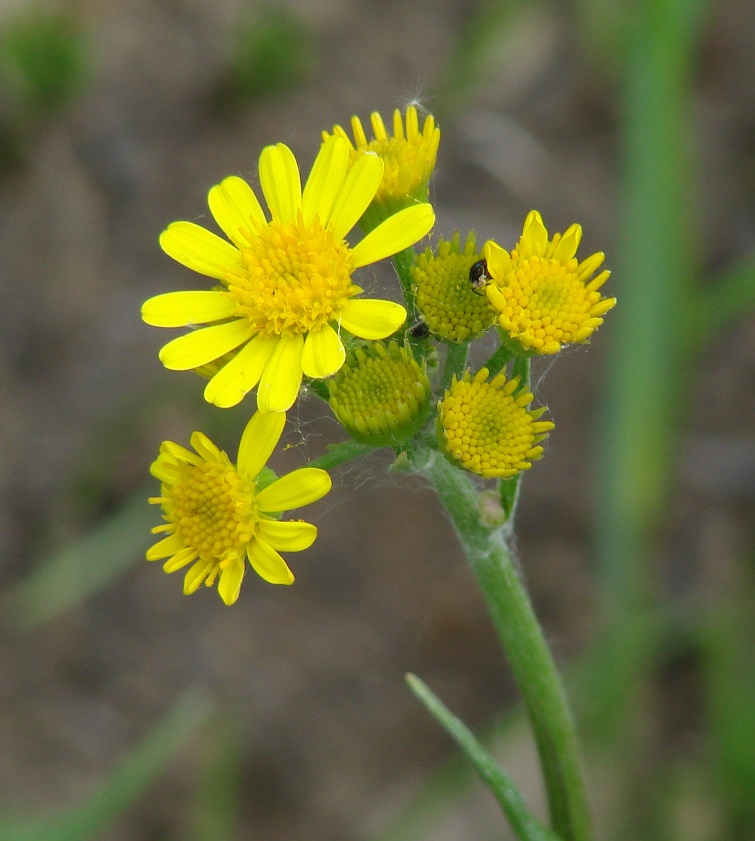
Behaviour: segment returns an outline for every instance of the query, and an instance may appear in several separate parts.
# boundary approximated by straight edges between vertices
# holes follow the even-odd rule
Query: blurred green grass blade
[[[500,805],[519,841],[558,841],[558,837],[531,815],[520,793],[509,777],[500,769],[495,761],[464,724],[448,710],[439,698],[415,675],[408,674],[405,679],[411,690],[437,721],[455,741],[475,768],[482,781],[486,784]]]
[[[726,270],[716,283],[705,289],[700,298],[696,323],[693,327],[692,340],[702,346],[728,328],[733,322],[749,313],[755,306],[755,253],[751,253]]]
[[[188,841],[232,841],[240,836],[242,761],[241,748],[243,744],[240,719],[224,710],[221,716],[216,717],[207,728],[204,754],[199,778],[192,805],[193,816]]]
[[[193,692],[184,695],[157,725],[111,774],[98,791],[79,807],[57,816],[27,820],[0,818],[0,841],[86,841],[103,837],[103,831],[145,791],[163,771],[174,754],[207,719],[210,712],[210,704],[204,695]]]
[[[754,638],[755,624],[750,606],[752,602],[752,587],[744,585],[735,597],[717,605],[702,628],[703,665],[709,718],[713,740],[712,750],[719,795],[727,806],[726,812],[730,825],[729,838],[743,838],[755,825],[755,665],[751,643]]]
[[[24,579],[3,596],[2,610],[6,623],[20,632],[27,632],[56,618],[108,584],[132,564],[141,558],[150,542],[150,529],[159,522],[159,514],[147,502],[149,491],[146,487],[137,493],[101,524],[91,530],[79,540],[43,562]]]

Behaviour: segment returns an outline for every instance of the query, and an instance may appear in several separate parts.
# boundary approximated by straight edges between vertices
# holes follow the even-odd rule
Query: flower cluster
[[[149,501],[161,507],[165,522],[153,530],[163,536],[147,553],[148,560],[162,560],[166,573],[185,568],[184,594],[214,584],[226,605],[237,601],[247,562],[260,578],[274,584],[290,584],[295,579],[281,553],[305,550],[316,540],[316,526],[299,520],[282,520],[283,513],[317,501],[331,490],[330,476],[317,466],[302,467],[279,479],[266,465],[284,431],[286,415],[303,389],[325,400],[344,429],[362,446],[389,447],[409,460],[421,451],[435,450],[462,470],[486,479],[510,480],[543,455],[542,443],[554,424],[540,419],[547,408],[530,408],[529,359],[587,341],[616,302],[598,291],[608,278],[601,252],[577,261],[581,229],[577,224],[550,238],[538,212],[528,214],[518,244],[509,252],[492,240],[479,247],[474,233],[453,236],[421,251],[412,250],[432,229],[436,218],[428,196],[441,134],[431,115],[421,124],[416,105],[394,113],[392,136],[377,112],[370,117],[374,137],[369,141],[359,118],[351,120],[352,138],[338,125],[325,132],[305,183],[291,149],[281,143],[264,148],[257,163],[261,195],[245,180],[231,175],[209,190],[207,205],[222,236],[190,221],[174,221],[159,237],[165,254],[211,281],[206,288],[161,293],[143,303],[142,320],[156,327],[185,329],[163,346],[158,355],[166,368],[205,376],[204,399],[220,409],[238,405],[252,391],[257,406],[241,438],[236,463],[199,431],[191,436],[193,451],[166,440],[150,471],[161,483],[161,494]],[[405,298],[403,303],[366,296],[356,276],[359,270],[392,256]],[[482,335],[495,348],[488,364],[475,372],[466,366],[469,344]],[[361,240],[351,233],[359,225]]]

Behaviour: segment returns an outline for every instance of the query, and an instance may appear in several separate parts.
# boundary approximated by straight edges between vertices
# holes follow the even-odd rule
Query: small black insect
[[[416,339],[424,339],[430,337],[430,329],[425,321],[420,320],[407,331],[410,337]]]
[[[487,262],[483,259],[476,262],[470,267],[469,274],[470,283],[474,292],[481,295],[484,294],[484,287],[491,279],[488,270]]]

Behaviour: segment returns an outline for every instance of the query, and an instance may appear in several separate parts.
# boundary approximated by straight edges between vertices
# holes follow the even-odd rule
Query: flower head
[[[332,134],[346,139],[350,143],[352,160],[362,151],[373,152],[384,161],[385,167],[382,180],[374,198],[373,207],[378,218],[419,200],[426,201],[428,192],[428,183],[435,166],[440,137],[440,131],[431,115],[427,116],[420,132],[417,106],[411,105],[406,109],[405,124],[400,111],[396,109],[393,114],[393,137],[389,134],[379,113],[373,112],[370,117],[374,140],[368,140],[361,122],[355,115],[350,121],[354,140],[353,144],[344,129],[338,125],[334,126]],[[366,229],[373,227],[368,217]],[[323,140],[331,136],[323,131]]]
[[[167,535],[147,551],[147,560],[167,559],[162,567],[170,574],[191,564],[184,578],[184,594],[192,594],[203,584],[210,587],[217,581],[221,599],[229,606],[237,600],[244,575],[246,557],[259,576],[273,584],[292,584],[295,578],[279,552],[304,550],[311,546],[317,535],[317,527],[302,521],[280,521],[281,512],[311,503],[326,495],[332,486],[328,473],[318,468],[301,468],[269,483],[265,464],[279,440],[285,421],[285,413],[257,413],[252,416],[242,436],[236,465],[203,434],[196,431],[191,437],[192,451],[170,441],[164,442],[150,472],[162,482],[161,495],[148,501],[162,506],[165,523],[153,529],[153,533]]]
[[[387,344],[376,342],[363,348],[356,348],[336,377],[328,382],[330,406],[340,423],[358,441],[375,447],[396,445],[411,438],[423,423],[428,413],[431,388],[425,371],[405,348],[400,348],[394,341]]]
[[[302,191],[297,160],[284,144],[266,147],[259,158],[259,180],[272,218],[267,217],[250,185],[233,175],[211,189],[208,198],[211,213],[231,243],[189,221],[174,222],[161,234],[160,245],[169,256],[199,273],[221,281],[222,287],[204,291],[173,292],[153,297],[143,304],[142,317],[149,324],[162,327],[197,326],[201,328],[168,342],[159,353],[164,366],[173,370],[195,370],[229,354],[228,360],[211,378],[204,391],[207,401],[223,408],[235,405],[259,383],[257,402],[261,411],[284,412],[295,402],[303,377],[322,378],[333,375],[343,364],[345,353],[341,329],[365,339],[381,339],[396,331],[406,318],[405,308],[394,302],[356,298],[363,290],[352,282],[352,272],[408,247],[426,235],[435,220],[430,204],[417,204],[392,216],[353,247],[344,240],[378,190],[385,165],[376,155],[361,153],[349,167],[349,143],[335,136],[323,144]]]
[[[416,257],[411,273],[416,289],[416,304],[432,334],[444,340],[459,343],[475,337],[489,328],[495,322],[495,312],[485,296],[476,293],[470,282],[470,269],[479,259],[474,233],[469,232],[462,250],[458,231],[449,242],[440,239],[435,250],[428,248]]]
[[[541,457],[543,449],[539,444],[555,426],[552,422],[538,420],[547,410],[545,406],[533,411],[528,408],[534,396],[515,379],[508,380],[500,373],[488,382],[489,371],[483,367],[473,378],[467,371],[460,380],[455,380],[439,405],[438,435],[441,446],[451,459],[463,468],[486,478],[507,478],[531,467],[531,462]]]
[[[504,331],[526,351],[542,354],[556,353],[566,344],[586,342],[603,321],[602,316],[616,304],[616,298],[602,298],[599,290],[611,273],[605,270],[590,281],[591,276],[604,261],[604,254],[596,253],[579,263],[575,256],[582,234],[581,226],[574,224],[563,234],[556,233],[550,240],[539,213],[533,210],[527,216],[519,243],[510,253],[491,241],[486,244],[484,250],[488,272],[492,280],[485,288],[488,299],[498,313],[498,320]]]

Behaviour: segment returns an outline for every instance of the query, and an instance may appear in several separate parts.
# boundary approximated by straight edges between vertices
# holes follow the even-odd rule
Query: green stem
[[[414,262],[416,254],[413,248],[408,248],[394,255],[393,260],[394,264],[402,289],[408,314],[409,324],[413,323],[416,318],[415,292],[412,281],[410,269]]]
[[[458,344],[449,342],[445,343],[446,349],[446,356],[441,385],[442,392],[450,388],[454,377],[459,378],[466,365],[469,349],[469,342]]]
[[[588,841],[592,836],[586,792],[582,776],[575,726],[558,672],[525,588],[500,530],[492,530],[481,524],[477,492],[466,476],[436,453],[429,453],[424,463],[416,465],[434,487],[452,522],[459,540],[479,585],[523,699],[534,731],[549,802],[552,829],[566,841]]]

